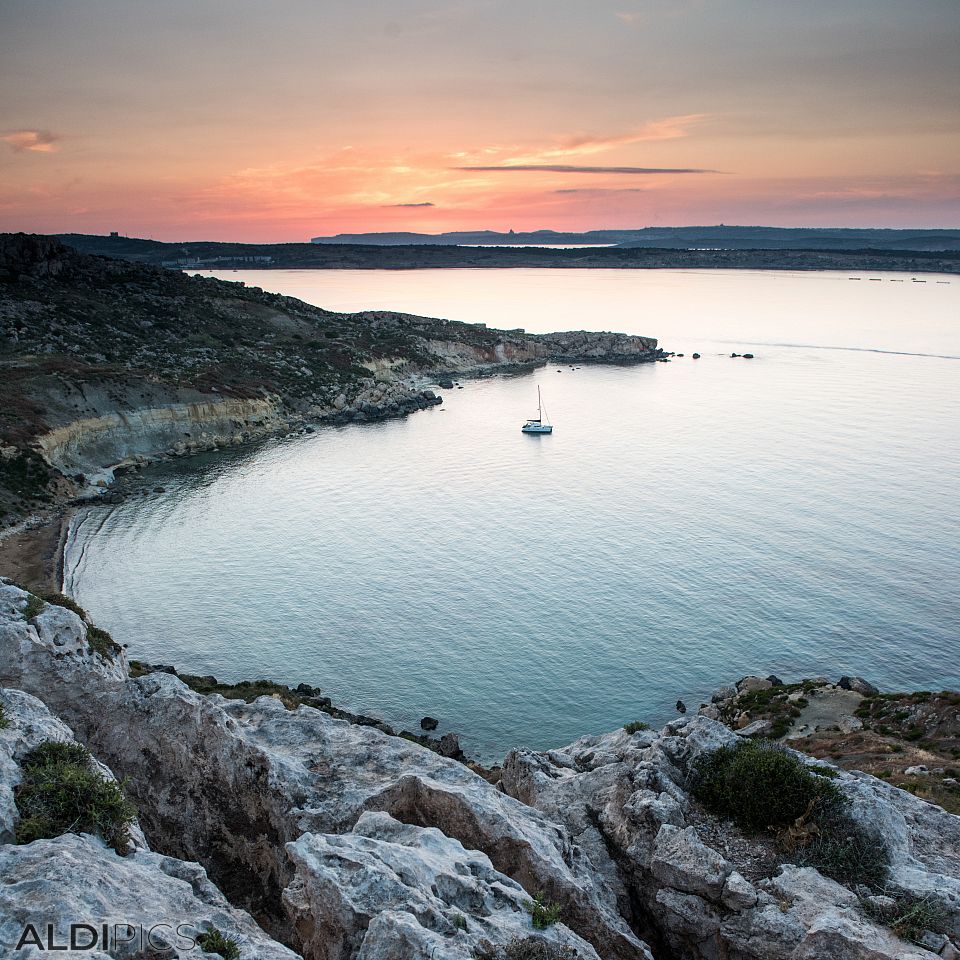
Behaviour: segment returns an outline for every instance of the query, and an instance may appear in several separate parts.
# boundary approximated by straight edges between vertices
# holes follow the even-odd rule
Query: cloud
[[[634,188],[572,188],[558,189],[551,191],[555,194],[568,195],[572,194],[585,195],[601,195],[631,193],[645,193],[649,191],[645,188],[639,186]]]
[[[644,15],[639,12],[621,11],[615,13],[615,16],[623,22],[630,24],[638,23],[644,19]]]
[[[435,206],[434,202],[409,202],[405,203],[400,203],[388,204],[382,205],[386,208],[426,208]]]
[[[0,140],[6,142],[14,152],[34,152],[49,153],[58,151],[61,137],[48,131],[24,129],[12,131],[0,136]]]
[[[707,174],[721,172],[716,170],[692,168],[654,168],[623,166],[585,166],[558,164],[513,164],[511,165],[481,166],[464,166],[453,168],[458,170],[492,172],[544,172],[567,173],[620,174],[631,175],[686,174]]]
[[[667,141],[690,136],[690,128],[708,119],[710,115],[701,113],[669,116],[650,121],[639,127],[618,134],[602,135],[581,132],[565,138],[554,138],[553,142],[537,146],[508,145],[504,144],[488,146],[470,151],[459,151],[448,155],[451,160],[475,164],[489,164],[496,160],[503,165],[513,166],[558,163],[573,159],[602,153],[638,143]]]

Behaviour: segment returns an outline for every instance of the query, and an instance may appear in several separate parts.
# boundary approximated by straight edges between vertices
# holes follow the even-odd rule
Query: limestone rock
[[[365,812],[350,833],[341,835],[305,834],[287,847],[295,866],[294,879],[283,895],[307,954],[337,960],[348,960],[356,954],[383,957],[429,956],[441,944],[444,956],[470,958],[482,947],[501,945],[534,933],[527,907],[531,898],[517,882],[497,872],[485,854],[470,851],[435,828],[424,828],[400,823],[385,813]],[[560,922],[539,934],[547,943],[568,947],[585,960],[597,960],[595,950]]]
[[[75,957],[130,958],[148,955],[146,947],[165,948],[162,957],[195,960],[203,954],[195,948],[196,933],[215,927],[239,945],[241,960],[296,960],[297,954],[269,938],[246,913],[231,906],[208,879],[202,867],[141,850],[123,858],[90,835],[65,834],[50,840],[37,840],[29,844],[0,846],[0,943],[13,948],[29,922],[37,925],[45,942],[47,924],[53,924],[56,943],[69,943],[70,923],[90,924],[94,932],[78,930],[78,945],[90,944],[94,935],[102,947],[102,924],[109,924],[110,948],[71,953]],[[47,957],[48,952],[18,951],[16,957]]]
[[[682,829],[670,824],[664,824],[657,834],[650,866],[653,876],[664,885],[686,893],[697,894],[709,900],[719,900],[732,867],[723,858],[700,841],[693,827]]]
[[[857,895],[812,869],[783,865],[773,878],[750,884],[739,867],[752,870],[763,857],[762,848],[730,826],[704,820],[695,810],[686,791],[692,764],[705,753],[737,742],[737,735],[724,725],[700,716],[673,721],[660,732],[640,741],[618,732],[582,740],[546,755],[517,750],[504,760],[502,787],[567,824],[584,853],[598,865],[612,849],[622,885],[667,947],[683,960],[713,960],[725,956],[755,960],[794,960],[798,957],[900,958],[925,956],[921,948],[908,945],[863,915]],[[868,775],[837,771],[833,781],[849,799],[851,814],[869,830],[885,839],[891,852],[890,891],[936,896],[946,909],[950,937],[960,936],[960,819]],[[602,843],[590,842],[590,823],[596,823]],[[616,890],[616,876],[607,882]]]
[[[731,871],[724,885],[721,899],[724,905],[732,910],[740,911],[749,909],[755,906],[758,900],[757,890],[739,872]]]

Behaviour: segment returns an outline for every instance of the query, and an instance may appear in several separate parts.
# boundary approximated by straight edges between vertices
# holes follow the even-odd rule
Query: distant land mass
[[[719,226],[660,227],[616,230],[595,230],[578,233],[543,230],[528,232],[465,231],[434,234],[403,232],[349,233],[311,238],[313,244],[437,245],[557,245],[578,244],[677,249],[885,249],[938,251],[960,250],[960,229],[785,228],[760,226]]]
[[[952,237],[956,248],[939,250],[902,247],[868,246],[866,237],[859,238],[863,245],[855,248],[760,246],[745,248],[721,247],[705,240],[701,246],[594,245],[576,248],[557,246],[463,245],[455,243],[288,243],[260,244],[200,241],[174,243],[110,235],[60,234],[58,239],[82,253],[116,258],[179,270],[284,269],[373,269],[484,268],[676,269],[826,270],[925,273],[960,273],[960,230],[937,232]],[[916,243],[921,235],[907,231],[859,231],[880,234],[909,234]],[[532,234],[513,234],[515,242]],[[566,238],[583,236],[555,234]]]

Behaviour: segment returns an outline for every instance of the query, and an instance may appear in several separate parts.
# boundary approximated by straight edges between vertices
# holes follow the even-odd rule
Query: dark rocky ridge
[[[155,265],[202,265],[217,269],[325,268],[330,269],[512,268],[517,267],[551,268],[678,269],[852,270],[960,273],[960,250],[956,250],[953,231],[950,242],[921,237],[907,240],[901,249],[875,238],[866,238],[857,246],[848,237],[825,246],[811,242],[809,246],[783,247],[759,237],[748,246],[722,244],[714,240],[685,241],[679,248],[667,238],[659,246],[628,246],[580,248],[461,246],[448,242],[381,245],[377,242],[253,244],[201,241],[171,243],[135,238],[66,234],[59,238],[82,252],[112,256]]]

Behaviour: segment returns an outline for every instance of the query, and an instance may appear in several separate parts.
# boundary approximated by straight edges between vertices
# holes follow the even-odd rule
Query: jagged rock
[[[727,878],[723,888],[721,898],[723,905],[732,910],[740,911],[747,910],[755,906],[759,900],[756,888],[751,884],[738,872],[732,871]]]
[[[467,849],[438,830],[402,824],[384,812],[362,814],[351,832],[343,835],[306,834],[288,846],[296,876],[283,895],[307,954],[329,960],[348,960],[355,955],[398,960],[435,954],[468,959],[485,945],[502,945],[533,932],[528,906],[531,898],[518,883],[497,872],[486,855]],[[576,950],[576,956],[596,960],[597,952],[560,922],[541,934],[546,942]]]
[[[153,945],[168,945],[167,957],[196,957],[191,933],[214,926],[237,941],[243,958],[294,960],[296,954],[268,937],[245,912],[230,906],[199,865],[151,853],[138,824],[130,825],[128,855],[120,856],[95,835],[69,833],[16,846],[13,835],[18,817],[13,790],[22,781],[21,758],[44,741],[75,742],[72,730],[52,714],[40,700],[20,690],[0,689],[7,726],[0,728],[0,943],[12,951],[29,923],[33,923],[46,945],[48,923],[53,926],[55,944],[69,943],[70,923],[84,923],[93,927],[77,930],[79,946],[90,943],[96,934],[102,947],[102,923],[127,923],[153,929]],[[110,956],[127,957],[137,952],[134,940],[110,950]],[[101,775],[114,780],[113,772],[93,758],[92,762]],[[107,951],[90,949],[76,955],[107,958]],[[26,947],[15,955],[29,957],[46,955]],[[124,939],[132,935],[120,930],[117,934]]]
[[[664,943],[683,960],[716,960],[717,956],[769,960],[836,956],[868,960],[926,956],[920,948],[909,946],[862,914],[858,896],[812,869],[784,865],[773,878],[750,884],[737,865],[753,870],[762,853],[734,827],[708,823],[696,813],[686,789],[691,766],[703,753],[737,742],[737,735],[725,726],[701,716],[674,720],[661,732],[642,739],[620,731],[582,740],[546,754],[515,750],[503,761],[502,788],[567,824],[585,855],[602,871],[605,856],[612,850],[619,874],[607,880],[612,890],[623,889],[638,903]],[[835,783],[849,799],[851,816],[888,843],[892,862],[889,878],[891,892],[936,895],[948,913],[948,935],[960,937],[960,819],[866,774],[833,771]]]
[[[744,716],[748,722],[742,727],[738,725],[736,732],[738,736],[746,738],[760,737],[764,737],[768,736],[772,729],[773,725],[771,721],[766,719],[760,719],[753,721],[749,721],[749,717]]]
[[[437,729],[439,722],[436,718],[426,716],[420,720],[420,728],[426,731],[432,731]]]
[[[864,679],[859,677],[842,676],[836,685],[842,689],[849,690],[868,696],[879,694],[879,689]]]
[[[770,679],[754,676],[748,676],[741,679],[736,685],[737,691],[741,693],[759,691],[770,689],[774,685]]]
[[[70,925],[81,923],[89,925],[76,931],[78,946],[95,943],[102,947],[102,924],[108,924],[109,949],[71,953],[78,957],[139,957],[148,955],[191,960],[203,955],[195,946],[196,933],[215,928],[237,943],[243,960],[296,960],[297,954],[267,936],[246,913],[231,906],[210,881],[202,867],[140,849],[123,858],[90,835],[65,834],[50,840],[37,840],[24,846],[0,845],[0,943],[11,948],[10,956],[41,958],[49,953],[25,949],[12,953],[29,923],[35,925],[45,945],[48,923],[53,926],[55,944],[69,943]]]
[[[732,869],[725,859],[700,841],[692,826],[685,829],[666,823],[661,827],[656,836],[650,866],[653,876],[664,885],[686,893],[696,894],[710,900],[719,900],[723,891],[725,883]]]

